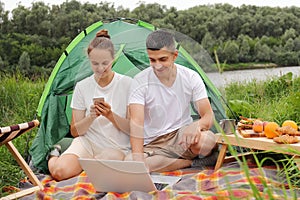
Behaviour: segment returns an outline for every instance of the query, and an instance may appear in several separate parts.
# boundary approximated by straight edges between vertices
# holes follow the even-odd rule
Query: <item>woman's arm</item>
[[[97,116],[96,112],[95,107],[93,104],[91,107],[90,114],[87,116],[85,116],[86,110],[79,110],[73,109],[72,112],[72,117],[70,129],[72,137],[77,137],[85,134],[92,123],[96,118]]]
[[[129,135],[129,131],[130,129],[129,124],[128,107],[127,110],[127,114],[126,118],[124,118],[111,111],[111,107],[108,103],[104,102],[101,102],[101,104],[96,105],[96,107],[100,114],[106,117],[117,129],[122,131]]]

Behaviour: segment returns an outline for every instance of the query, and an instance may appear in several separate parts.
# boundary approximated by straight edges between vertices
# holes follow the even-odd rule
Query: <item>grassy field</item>
[[[269,77],[266,81],[262,82],[258,82],[254,81],[250,83],[244,84],[240,84],[234,83],[227,86],[222,92],[224,97],[232,110],[234,111],[235,115],[248,117],[259,118],[266,121],[273,121],[281,125],[285,120],[290,119],[300,124],[300,77],[293,77],[293,73],[289,73],[280,77]],[[228,116],[232,117],[232,112],[227,112]]]
[[[267,121],[274,121],[280,124],[287,119],[295,120],[300,125],[300,78],[294,78],[291,73],[278,78],[271,78],[264,82],[254,82],[242,85],[236,84],[231,84],[224,88],[221,92],[232,110],[227,109],[227,113],[230,118],[241,115],[247,117],[260,118]],[[32,81],[19,75],[11,76],[0,75],[0,107],[0,114],[1,112],[0,124],[2,127],[27,121],[34,119],[39,100],[46,82],[44,79],[40,79]],[[19,168],[15,161],[8,152],[6,148],[2,147],[0,149],[1,158],[0,163],[0,188],[7,185],[17,186],[20,179],[24,177],[24,173]],[[35,129],[30,132],[14,140],[13,142],[23,156],[27,157],[26,153],[38,129]],[[289,164],[281,173],[293,176],[290,179],[292,185],[300,185],[297,177],[299,177],[299,170],[295,169],[293,164]],[[1,189],[0,191],[0,197],[3,196]],[[232,154],[237,153],[233,150]]]
[[[41,95],[44,88],[45,81],[40,79],[34,82],[31,81],[19,75],[11,77],[11,76],[0,75],[0,107],[0,126],[2,127],[20,123],[32,120],[35,116],[37,106]],[[24,175],[23,171],[20,170],[18,165],[7,149],[1,146],[0,149],[1,158],[0,163],[0,188],[6,185],[11,185],[16,186],[21,179]],[[38,129],[35,129],[15,139],[13,142],[21,154],[25,157],[32,140],[36,133]],[[2,192],[0,189],[0,198]]]

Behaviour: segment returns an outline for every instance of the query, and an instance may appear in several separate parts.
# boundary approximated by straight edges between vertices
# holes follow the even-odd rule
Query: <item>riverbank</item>
[[[212,72],[206,73],[207,75],[217,88],[222,88],[231,83],[236,82],[243,84],[252,81],[264,81],[275,76],[281,76],[290,72],[292,72],[294,77],[296,77],[300,76],[300,66],[294,66],[290,67],[262,68],[253,69],[233,70],[229,71],[225,71],[222,73],[216,72]]]
[[[223,69],[223,71],[241,70],[254,69],[260,69],[271,68],[275,68],[280,67],[277,64],[273,63],[239,63],[237,64],[226,64]]]

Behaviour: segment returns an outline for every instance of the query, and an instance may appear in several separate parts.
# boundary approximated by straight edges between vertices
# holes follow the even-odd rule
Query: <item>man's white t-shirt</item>
[[[104,97],[106,102],[111,105],[111,110],[118,115],[125,118],[128,104],[128,98],[130,86],[132,82],[132,78],[121,74],[115,73],[113,79],[110,84],[104,87],[99,86],[95,79],[93,75],[77,83],[75,87],[71,104],[71,108],[78,110],[86,110],[86,117],[90,112],[90,107],[93,103],[93,97]],[[94,148],[98,148],[97,150],[105,148],[117,148],[126,151],[130,148],[130,143],[128,135],[118,130],[108,119],[103,116],[98,116],[93,122],[84,136],[79,136],[84,145],[90,145]]]
[[[157,137],[171,132],[182,127],[183,126],[191,123],[192,121],[190,106],[190,103],[207,97],[207,94],[205,86],[199,74],[188,68],[178,64],[176,64],[177,70],[176,78],[172,86],[168,87],[162,84],[153,71],[152,67],[147,68],[135,76],[131,87],[129,100],[129,104],[139,104],[144,105],[145,118],[144,119],[144,144],[149,143]]]

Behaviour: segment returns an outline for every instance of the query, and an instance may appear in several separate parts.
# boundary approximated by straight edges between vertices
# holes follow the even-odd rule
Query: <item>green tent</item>
[[[149,66],[149,62],[146,52],[145,42],[147,35],[157,28],[152,25],[139,20],[118,18],[104,22],[100,21],[91,25],[79,34],[69,45],[59,59],[48,81],[40,100],[37,111],[41,123],[37,134],[30,148],[30,154],[35,167],[45,172],[48,170],[46,159],[47,154],[52,145],[56,143],[63,138],[69,135],[69,129],[71,117],[71,111],[70,104],[74,87],[77,82],[89,76],[93,73],[91,69],[90,64],[87,58],[86,49],[89,43],[95,36],[96,32],[102,29],[107,29],[115,46],[116,52],[115,61],[113,66],[113,70],[122,74],[125,74],[132,77],[139,72]],[[203,70],[188,52],[184,49],[182,44],[176,39],[178,43],[177,48],[180,52],[176,62],[196,71],[200,74],[206,85],[207,90],[217,121],[226,118],[225,113],[221,99],[221,94],[208,78]],[[191,109],[194,116],[196,114],[191,105]],[[190,43],[189,46],[195,45]],[[192,49],[197,50],[196,48],[192,47]]]

